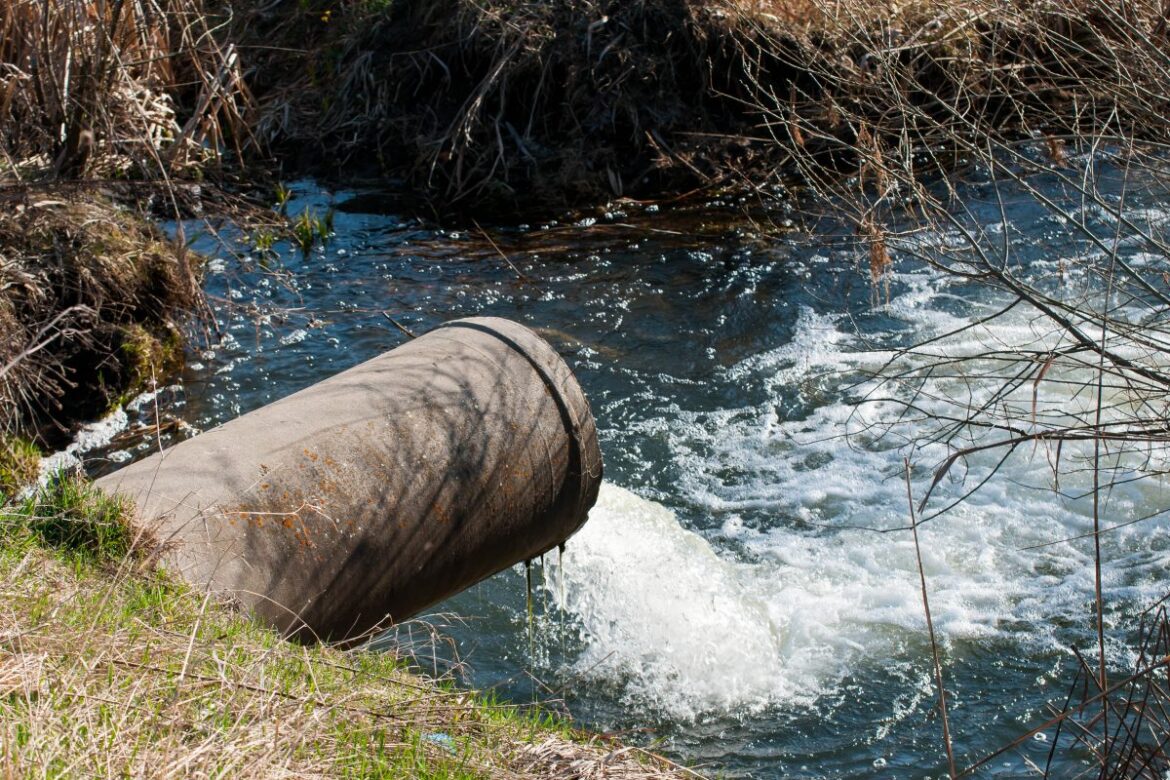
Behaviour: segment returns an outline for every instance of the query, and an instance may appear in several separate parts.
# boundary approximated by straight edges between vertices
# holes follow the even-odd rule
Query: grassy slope
[[[420,777],[424,778],[577,777],[605,767],[606,777],[657,777],[668,771],[662,764],[612,745],[585,746],[569,727],[551,718],[417,675],[397,655],[292,645],[227,606],[153,569],[121,520],[122,508],[83,483],[64,481],[22,504],[0,509],[0,777]]]

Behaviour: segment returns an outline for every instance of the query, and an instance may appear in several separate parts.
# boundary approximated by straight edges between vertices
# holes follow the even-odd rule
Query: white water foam
[[[66,448],[44,457],[40,460],[38,483],[43,485],[57,473],[71,471],[79,468],[82,462],[82,456],[86,453],[109,444],[117,435],[128,427],[129,419],[124,408],[119,407],[101,419],[86,424],[80,428]]]
[[[697,412],[679,410],[642,424],[639,434],[664,440],[682,476],[673,493],[690,515],[704,518],[709,537],[684,528],[674,513],[623,488],[606,483],[587,524],[570,542],[549,588],[578,621],[587,647],[575,665],[580,676],[623,685],[627,701],[681,720],[712,712],[749,713],[774,704],[810,704],[867,665],[920,662],[928,651],[915,550],[907,527],[909,516],[903,458],[920,463],[912,482],[917,501],[948,450],[939,444],[908,450],[897,434],[882,440],[866,434],[867,421],[889,418],[903,407],[891,402],[870,404],[863,416],[836,392],[843,376],[881,366],[893,353],[867,350],[842,317],[811,312],[803,312],[789,344],[729,369],[729,381],[759,381],[775,395],[794,389],[815,402],[803,417],[783,420],[774,401],[747,408]],[[948,513],[922,526],[920,536],[935,628],[949,652],[962,652],[963,642],[995,640],[1035,651],[1064,649],[1082,625],[1085,645],[1091,644],[1092,548],[1089,502],[1054,496],[1050,449],[1039,447],[1018,452],[998,476]],[[1163,575],[1170,565],[1170,528],[1164,518],[1118,529],[1105,537],[1107,598],[1131,605],[1164,595]],[[1119,485],[1106,497],[1104,523],[1107,527],[1170,505],[1170,491],[1161,479]],[[960,321],[937,305],[946,296],[917,281],[887,308],[896,316],[916,322],[920,335],[943,333]],[[1051,335],[1024,314],[939,346],[954,355],[987,350],[988,338],[1007,345],[1043,344]],[[938,487],[934,508],[958,497],[994,467],[1000,453],[989,453],[957,465]],[[945,409],[991,391],[960,377],[931,381],[921,402]],[[1084,404],[1054,372],[1038,394],[1041,425]],[[1026,418],[1033,390],[1030,383],[1010,400]]]

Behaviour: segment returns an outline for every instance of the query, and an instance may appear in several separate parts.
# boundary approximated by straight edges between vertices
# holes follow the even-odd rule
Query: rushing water
[[[537,619],[527,622],[524,567],[502,573],[438,607],[445,641],[421,632],[401,636],[441,672],[458,659],[472,683],[519,700],[558,700],[587,727],[616,733],[727,777],[935,777],[945,768],[915,549],[908,524],[904,457],[936,466],[939,452],[907,451],[898,435],[879,437],[866,426],[892,408],[860,404],[866,376],[890,358],[890,350],[948,331],[991,310],[995,300],[904,257],[895,267],[888,294],[870,284],[866,249],[840,224],[774,212],[770,238],[716,204],[679,211],[630,204],[567,224],[535,225],[492,231],[507,261],[477,231],[443,232],[371,207],[377,194],[324,191],[304,181],[295,186],[289,213],[337,207],[334,239],[306,255],[280,243],[274,256],[215,259],[206,283],[222,332],[194,355],[179,385],[139,401],[131,417],[173,419],[202,430],[390,349],[407,338],[396,324],[419,333],[451,318],[484,314],[516,318],[547,337],[573,367],[594,407],[605,457],[606,483],[589,522],[563,553],[535,563]],[[922,556],[945,671],[956,751],[963,764],[1007,742],[1041,718],[1043,703],[1063,697],[1071,666],[1069,646],[1092,647],[1093,567],[1086,502],[1053,496],[1050,458],[1033,451],[957,508],[922,527]],[[1158,518],[1107,536],[1105,577],[1114,623],[1163,594],[1170,549],[1170,526]],[[1021,197],[1003,225],[996,203],[971,185],[968,203],[989,232],[1010,230],[1021,263],[1041,264],[1084,251],[1059,216]],[[1159,483],[1145,482],[1112,493],[1108,508],[1119,520],[1170,505]],[[1042,764],[1050,744],[1039,737],[982,770],[985,776],[1026,777],[1025,757]],[[1035,340],[1034,324],[1023,315],[1001,319],[980,339]],[[156,445],[124,435],[105,450],[119,462]],[[936,397],[951,397],[971,380],[940,378],[929,387]],[[957,240],[947,230],[917,235],[919,252]],[[944,499],[962,493],[963,474],[952,474],[937,488]],[[1121,666],[1128,660],[1118,627],[1112,658]],[[1150,202],[1145,224],[1164,222],[1167,216]],[[912,487],[920,498],[931,473],[924,468]],[[223,253],[209,238],[196,246]]]

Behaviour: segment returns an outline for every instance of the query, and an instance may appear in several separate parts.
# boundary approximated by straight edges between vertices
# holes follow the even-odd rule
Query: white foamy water
[[[85,454],[108,444],[121,432],[127,428],[129,420],[125,409],[119,407],[101,419],[84,425],[78,430],[73,439],[65,448],[42,458],[39,463],[39,471],[38,484],[43,484],[56,474],[73,470],[79,468]]]
[[[942,444],[907,444],[924,432],[914,418],[879,438],[872,424],[892,421],[905,407],[891,400],[858,405],[858,397],[896,394],[898,388],[870,384],[842,390],[893,357],[889,351],[867,349],[845,317],[804,311],[786,345],[728,369],[727,381],[762,383],[770,400],[757,406],[701,412],[678,409],[640,425],[638,434],[664,442],[681,475],[673,493],[701,534],[687,528],[671,510],[615,485],[606,484],[586,526],[570,541],[549,590],[564,597],[563,608],[578,620],[585,648],[574,669],[581,677],[623,686],[626,701],[680,720],[711,712],[748,713],[776,704],[809,705],[867,667],[918,664],[929,650],[904,475],[904,458],[912,461],[914,501],[921,500],[937,466],[953,451]],[[935,628],[949,653],[971,642],[1007,643],[1027,652],[1059,650],[1074,641],[1090,645],[1093,575],[1089,500],[1055,495],[1052,445],[1019,448],[981,489],[919,530]],[[1165,594],[1164,576],[1170,566],[1170,529],[1164,517],[1115,529],[1103,538],[1107,602],[1131,609]],[[1076,388],[1082,367],[1056,365],[1040,385],[1027,384],[1002,399],[1003,414],[1034,431],[1091,410],[1094,401]],[[938,343],[931,354],[956,356],[999,348],[1051,346],[1052,334],[1023,311],[983,329]],[[889,304],[889,314],[915,324],[919,338],[947,332],[963,321],[945,310],[946,296],[927,276],[906,280],[906,293]],[[926,380],[916,403],[939,414],[988,397],[999,364],[986,359],[964,374]],[[1163,480],[1149,479],[1119,485],[1103,497],[1102,525],[1109,528],[1170,506],[1170,493]],[[994,450],[962,460],[939,482],[926,515],[958,499],[993,471],[1004,451]],[[1072,473],[1060,484],[1067,494],[1084,490],[1089,477]],[[1087,455],[1086,448],[1069,444],[1061,455],[1067,465]],[[802,412],[786,417],[780,398],[795,397]],[[929,357],[900,357],[900,368],[913,368]]]

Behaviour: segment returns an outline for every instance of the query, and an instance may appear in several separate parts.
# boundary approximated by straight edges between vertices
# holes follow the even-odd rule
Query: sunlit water
[[[995,299],[901,258],[886,293],[870,284],[865,248],[831,219],[796,220],[771,238],[728,216],[719,204],[673,213],[632,204],[570,224],[526,226],[493,232],[509,263],[475,232],[442,232],[369,208],[377,196],[325,191],[302,181],[288,211],[337,207],[334,239],[305,256],[283,243],[274,256],[229,257],[208,238],[196,243],[214,256],[206,284],[222,332],[193,355],[180,384],[139,401],[131,421],[163,416],[203,430],[401,344],[406,337],[394,323],[420,333],[448,319],[483,314],[515,318],[542,333],[573,367],[594,407],[606,463],[606,482],[590,520],[564,551],[534,564],[536,620],[527,621],[524,567],[502,573],[437,608],[448,642],[412,639],[422,665],[443,672],[457,660],[472,683],[520,701],[553,700],[590,728],[616,733],[726,777],[936,777],[945,769],[915,548],[905,527],[910,519],[903,459],[916,464],[911,489],[919,499],[944,451],[906,450],[904,433],[878,438],[866,425],[897,410],[890,404],[859,404],[892,349],[946,332],[991,310]],[[922,558],[950,696],[951,724],[961,765],[998,747],[1041,719],[1043,703],[1063,697],[1071,668],[1069,647],[1092,647],[1092,540],[1076,538],[1092,528],[1086,503],[1053,497],[1050,459],[1033,450],[960,506],[922,526]],[[1125,666],[1125,618],[1165,593],[1170,527],[1157,519],[1113,532],[1105,541],[1114,663]],[[1022,262],[1043,263],[1084,251],[1059,218],[1023,199],[1008,217]],[[1170,497],[1157,482],[1115,490],[1105,510],[1119,520],[1168,505]],[[985,776],[1026,777],[1024,755],[1042,764],[1050,744],[1038,738],[982,770]],[[950,474],[939,486],[937,506],[958,495],[987,464],[974,460],[968,472]],[[1039,338],[1023,314],[997,323],[992,337],[1008,342]],[[103,451],[117,463],[158,446],[124,433]],[[994,229],[998,213],[974,185],[967,191],[976,217]],[[956,240],[945,231],[916,237],[921,252]],[[1167,220],[1155,203],[1147,205],[1147,224]],[[930,387],[943,396],[958,390],[942,378]]]

